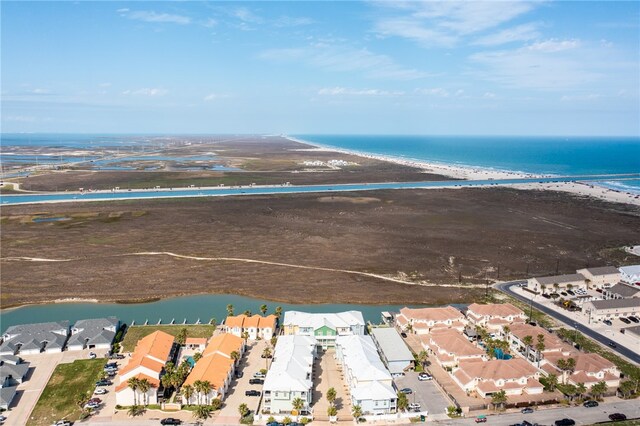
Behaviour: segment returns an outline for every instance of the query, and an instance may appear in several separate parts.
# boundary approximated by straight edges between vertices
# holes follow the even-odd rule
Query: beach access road
[[[496,284],[495,288],[525,303],[530,304],[536,309],[546,314],[563,323],[570,329],[575,329],[606,347],[611,351],[613,351],[636,363],[640,363],[640,353],[631,349],[618,342],[615,348],[609,346],[610,337],[602,334],[588,325],[577,322],[578,318],[572,318],[567,314],[561,313],[554,309],[537,302],[530,297],[527,297],[519,292],[514,291],[515,286],[526,283],[526,280],[521,280],[517,281],[513,281]]]

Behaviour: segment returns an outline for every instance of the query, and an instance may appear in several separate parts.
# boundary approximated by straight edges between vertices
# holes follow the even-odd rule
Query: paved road
[[[536,302],[526,298],[512,291],[511,287],[518,284],[526,283],[526,281],[522,280],[520,281],[514,281],[497,284],[495,287],[499,290],[507,294],[528,304],[532,303],[535,308],[564,323],[569,327],[573,328],[575,323],[572,319]],[[604,345],[607,347],[611,339],[595,331],[580,324],[578,324],[576,328],[582,333]],[[631,349],[621,345],[618,343],[616,348],[609,347],[610,350],[617,352],[636,363],[640,364],[640,354]]]

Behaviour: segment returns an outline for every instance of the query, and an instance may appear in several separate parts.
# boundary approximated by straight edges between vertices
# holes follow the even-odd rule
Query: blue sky
[[[1,22],[2,132],[233,133],[337,133],[535,135],[640,135],[640,2],[389,2],[9,2],[3,1]]]

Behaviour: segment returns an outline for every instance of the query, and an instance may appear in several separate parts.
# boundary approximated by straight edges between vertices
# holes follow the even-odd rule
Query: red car
[[[478,423],[482,423],[487,422],[487,418],[484,416],[479,416],[475,418],[475,422]]]
[[[99,398],[92,398],[87,402],[94,402],[99,404],[103,401]]]

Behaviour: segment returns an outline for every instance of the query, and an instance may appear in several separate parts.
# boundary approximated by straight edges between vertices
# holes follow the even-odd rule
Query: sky
[[[239,2],[182,1],[178,2],[1,1],[1,132],[134,133],[415,134],[436,135],[640,135],[640,1],[439,2],[431,1]]]

